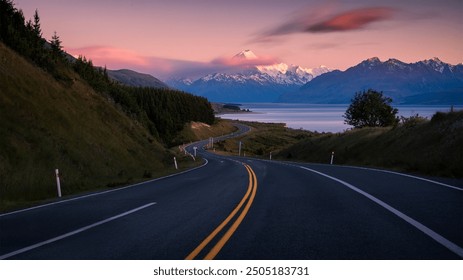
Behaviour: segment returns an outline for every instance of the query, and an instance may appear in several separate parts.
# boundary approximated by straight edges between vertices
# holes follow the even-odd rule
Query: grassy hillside
[[[291,129],[286,128],[284,124],[250,122],[249,122],[242,122],[244,123],[252,128],[250,132],[242,136],[235,138],[222,141],[214,145],[216,152],[231,155],[238,155],[239,146],[238,142],[242,141],[242,153],[247,156],[269,158],[270,152],[272,152],[272,156],[276,155],[280,151],[293,145],[304,139],[311,137],[318,134],[308,131]]]
[[[232,121],[228,120],[222,120],[218,119],[213,125],[209,125],[205,123],[199,122],[192,122],[185,124],[183,129],[174,140],[174,142],[180,144],[198,141],[200,140],[207,139],[210,137],[215,137],[224,135],[229,134],[237,130],[236,126],[233,126]]]
[[[395,128],[366,128],[358,130],[354,130],[339,134],[330,134],[315,136],[300,142],[293,146],[286,149],[279,154],[279,158],[328,163],[331,151],[335,151],[335,163],[340,164],[378,166],[393,169],[432,175],[463,178],[463,111],[449,113],[436,113],[431,120],[405,124]]]
[[[339,164],[379,167],[408,172],[414,172],[422,174],[458,178],[463,178],[463,111],[448,113],[438,113],[430,120],[425,120],[418,118],[411,118],[397,127],[379,128],[366,128],[353,130],[342,133],[315,133],[307,131],[288,129],[284,125],[272,124],[246,123],[254,128],[252,132],[237,139],[228,140],[215,145],[217,152],[238,155],[238,140],[243,142],[243,151],[248,156],[254,156],[268,159],[271,151],[273,159],[322,163],[330,163],[331,152],[335,152],[334,164]]]
[[[4,209],[14,202],[35,200],[56,196],[54,168],[60,168],[63,192],[67,194],[91,188],[109,186],[129,182],[149,173],[154,174],[165,166],[170,157],[166,151],[151,135],[147,130],[114,106],[113,102],[97,93],[75,73],[68,68],[58,69],[71,79],[65,82],[58,82],[54,77],[33,65],[0,42],[0,207]]]

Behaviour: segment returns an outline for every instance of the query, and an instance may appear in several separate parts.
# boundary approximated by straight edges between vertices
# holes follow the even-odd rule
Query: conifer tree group
[[[212,124],[215,119],[213,111],[207,99],[172,89],[158,88],[141,88],[125,86],[111,80],[108,75],[106,67],[95,67],[91,59],[80,56],[76,59],[70,59],[63,50],[62,41],[55,31],[50,41],[43,38],[42,33],[39,12],[35,11],[33,19],[26,22],[22,10],[15,8],[13,0],[0,0],[0,41],[52,75],[58,81],[64,83],[72,83],[72,79],[68,77],[67,70],[75,71],[97,92],[112,99],[126,114],[138,121],[148,129],[151,134],[167,145],[178,144],[172,142],[176,134],[190,121],[197,121]]]

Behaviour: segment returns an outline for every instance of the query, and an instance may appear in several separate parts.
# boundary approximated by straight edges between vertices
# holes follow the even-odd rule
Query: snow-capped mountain
[[[297,91],[282,95],[278,101],[282,102],[319,103],[349,103],[356,92],[371,89],[377,90],[392,98],[395,103],[416,104],[443,104],[447,105],[458,104],[463,104],[463,64],[451,65],[436,58],[421,61],[414,63],[405,63],[396,59],[390,59],[383,62],[375,57],[366,60],[344,71],[333,71],[314,79],[306,84]]]
[[[251,60],[258,59],[258,57],[250,50],[245,50],[235,55],[232,59],[243,60]]]
[[[284,63],[278,63],[278,64],[262,66],[256,66],[258,72],[269,75],[276,82],[280,84],[300,84],[302,85],[310,81],[317,76],[326,73],[330,71],[326,66],[321,66],[318,68],[309,69],[294,65],[288,65]]]
[[[274,102],[283,94],[297,89],[311,80],[315,77],[330,71],[326,66],[321,66],[313,69],[305,68],[295,65],[288,65],[284,63],[279,63],[264,65],[258,65],[262,61],[250,50],[245,50],[232,57],[230,63],[235,71],[222,73],[213,73],[192,81],[188,79],[179,79],[171,80],[167,82],[170,86],[202,96],[207,97],[210,101],[227,102]]]

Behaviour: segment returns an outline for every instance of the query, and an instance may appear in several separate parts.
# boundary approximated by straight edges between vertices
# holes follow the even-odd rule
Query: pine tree
[[[42,36],[42,34],[40,22],[40,18],[38,12],[38,11],[36,8],[34,15],[34,21],[32,25],[33,29],[33,31],[38,38],[41,38]]]
[[[53,37],[52,35],[52,39],[50,42],[52,51],[55,57],[59,57],[62,53],[62,48],[61,44],[62,42],[56,32],[55,30]]]

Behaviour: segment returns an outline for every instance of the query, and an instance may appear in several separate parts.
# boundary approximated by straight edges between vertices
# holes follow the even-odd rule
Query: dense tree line
[[[36,9],[33,20],[26,21],[22,11],[15,8],[13,0],[0,0],[0,40],[14,50],[51,74],[59,81],[70,81],[62,69],[73,69],[98,92],[113,99],[116,104],[121,107],[123,111],[146,127],[153,135],[167,144],[176,144],[170,142],[188,121],[199,121],[212,124],[214,120],[214,115],[210,104],[207,99],[171,89],[143,88],[128,87],[117,83],[110,80],[105,68],[95,67],[92,61],[81,56],[74,60],[69,59],[62,50],[61,40],[55,32],[49,43],[42,36],[39,13]]]
[[[198,121],[212,124],[215,119],[213,110],[207,99],[176,90],[161,88],[131,87],[119,84],[110,80],[107,74],[106,68],[94,67],[92,61],[88,60],[84,57],[79,57],[73,65],[75,70],[83,78],[96,90],[110,96],[127,114],[136,119],[141,123],[155,136],[161,139],[165,144],[178,144],[170,142],[185,124],[191,121]]]
[[[51,74],[59,80],[69,80],[64,74],[57,69],[59,64],[67,62],[62,51],[59,36],[55,33],[50,43],[42,37],[40,18],[36,9],[33,20],[26,21],[22,10],[15,8],[13,1],[9,0],[0,0],[0,40],[14,50]]]

